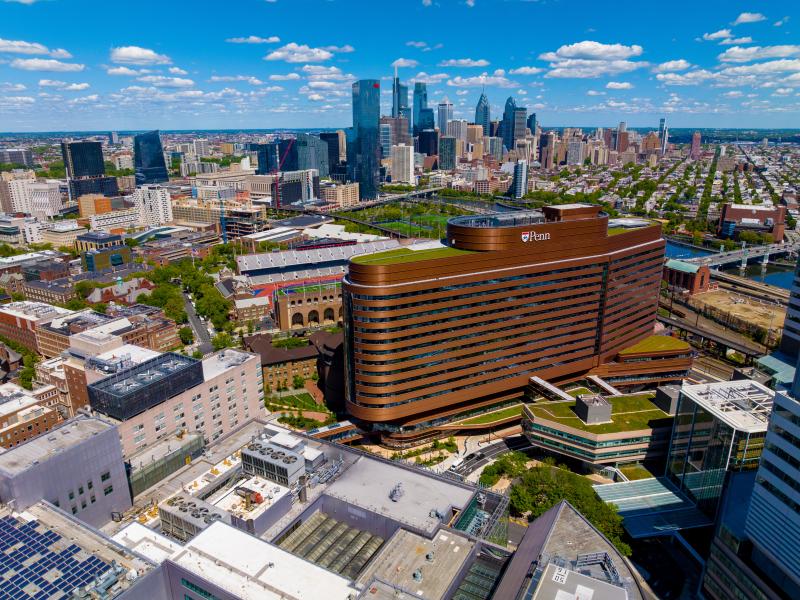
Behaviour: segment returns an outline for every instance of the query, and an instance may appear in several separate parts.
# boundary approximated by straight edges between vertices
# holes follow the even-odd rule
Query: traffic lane
[[[184,304],[186,314],[191,327],[195,333],[195,335],[199,341],[199,348],[205,355],[213,350],[210,334],[205,326],[199,318],[187,293],[183,292]]]
[[[468,475],[481,467],[486,465],[497,456],[513,451],[527,449],[532,447],[528,441],[524,436],[517,435],[500,440],[466,456],[463,462],[455,468],[451,467],[451,471],[460,475]]]

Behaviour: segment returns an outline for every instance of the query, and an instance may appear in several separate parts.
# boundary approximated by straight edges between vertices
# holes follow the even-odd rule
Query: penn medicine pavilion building
[[[566,382],[597,372],[606,377],[620,352],[653,334],[665,248],[660,225],[637,219],[610,219],[598,206],[567,204],[535,210],[453,218],[448,222],[446,246],[431,242],[352,258],[342,287],[345,314],[346,398],[349,413],[391,445],[418,442],[436,434],[436,427],[472,412],[486,410],[522,397],[533,375],[552,382]],[[655,352],[628,366],[632,385],[654,373],[686,370],[687,357],[660,356]],[[626,385],[625,377],[616,377],[614,386]]]

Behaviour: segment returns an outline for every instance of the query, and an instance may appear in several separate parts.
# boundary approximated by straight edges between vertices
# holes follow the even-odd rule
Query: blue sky
[[[574,0],[266,0],[197,1],[0,0],[0,131],[311,127],[345,127],[351,125],[350,83],[357,78],[381,78],[384,104],[388,107],[394,62],[405,81],[427,80],[432,105],[446,96],[455,104],[456,117],[472,119],[481,87],[485,85],[495,119],[509,94],[538,115],[543,126],[609,126],[625,119],[631,126],[654,126],[664,114],[672,127],[800,127],[800,1],[725,1],[605,2]]]

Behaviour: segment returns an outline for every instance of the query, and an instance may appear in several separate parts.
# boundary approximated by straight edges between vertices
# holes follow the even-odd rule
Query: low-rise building
[[[37,328],[41,327],[56,318],[73,314],[73,311],[40,302],[20,301],[0,306],[0,335],[35,351],[39,350],[36,334]]]
[[[275,315],[278,326],[281,330],[287,331],[294,327],[317,327],[324,324],[329,325],[335,325],[342,317],[342,300],[341,281],[318,282],[303,285],[289,286],[278,289],[275,293]]]
[[[34,394],[12,383],[0,384],[0,447],[7,448],[13,448],[48,431],[61,421],[61,417],[57,410],[51,406],[47,406],[47,402],[52,404],[56,401],[55,390],[50,386],[42,392],[50,398],[43,398],[41,394]]]
[[[82,227],[74,220],[65,220],[67,221],[56,222],[47,227],[42,229],[42,242],[49,243],[55,248],[66,247],[73,247],[76,241],[78,235],[86,233],[86,229]]]
[[[22,292],[25,296],[27,300],[32,301],[51,304],[64,304],[77,296],[73,283],[66,279],[60,279],[58,280],[39,280],[25,281],[22,286]]]
[[[265,390],[276,391],[280,388],[287,388],[292,385],[294,377],[310,378],[316,371],[318,352],[317,348],[311,343],[299,347],[289,348],[273,346],[271,335],[257,335],[245,339],[245,346],[251,351],[259,355],[263,379],[263,386]]]

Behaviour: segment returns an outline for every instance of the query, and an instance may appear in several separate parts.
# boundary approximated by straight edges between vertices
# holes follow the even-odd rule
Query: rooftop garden
[[[688,343],[684,341],[670,336],[658,335],[653,335],[619,352],[622,356],[641,353],[646,353],[672,351],[687,351],[691,348]]]
[[[632,394],[634,395],[612,396],[606,398],[612,406],[612,422],[595,425],[586,425],[575,413],[575,402],[546,402],[529,405],[529,409],[536,417],[554,422],[583,431],[596,434],[602,434],[626,431],[633,431],[669,425],[671,417],[652,402],[652,394]]]
[[[424,250],[411,250],[407,248],[399,248],[378,253],[358,256],[351,259],[352,264],[390,265],[445,258],[469,254],[474,253],[470,251],[447,247]]]
[[[488,424],[501,421],[507,419],[521,416],[522,412],[522,405],[515,405],[517,406],[508,407],[503,409],[490,412],[474,417],[473,417],[461,422],[461,425],[477,425]]]

